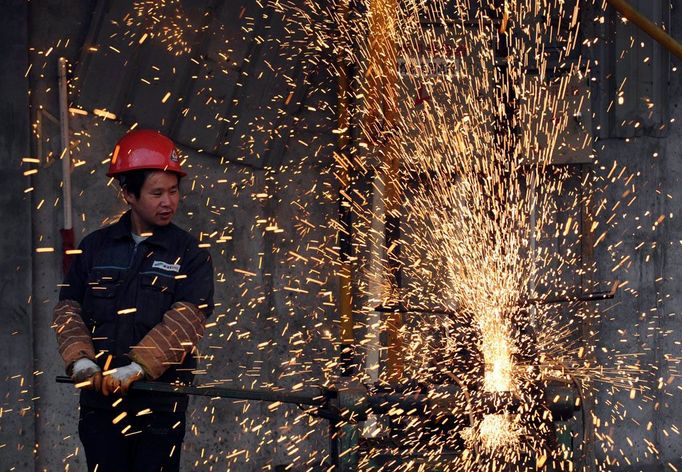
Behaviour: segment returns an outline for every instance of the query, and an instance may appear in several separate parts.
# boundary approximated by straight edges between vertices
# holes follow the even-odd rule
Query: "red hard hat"
[[[141,169],[155,169],[174,172],[182,176],[186,175],[180,165],[180,159],[173,141],[154,130],[139,129],[131,131],[121,138],[115,147],[108,171],[106,175],[110,177],[129,171]]]

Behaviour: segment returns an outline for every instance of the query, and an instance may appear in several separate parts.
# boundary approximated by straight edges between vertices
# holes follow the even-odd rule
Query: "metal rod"
[[[325,405],[328,400],[321,389],[311,389],[307,391],[293,392],[282,390],[250,389],[246,390],[211,386],[177,385],[162,382],[148,381],[137,381],[131,385],[131,391],[142,392],[148,392],[215,397],[236,399],[287,403],[300,405],[321,406]],[[74,383],[71,378],[64,376],[58,376],[55,380],[59,383]]]
[[[325,390],[316,388],[298,392],[291,392],[283,390],[248,389],[234,389],[222,387],[185,385],[176,385],[162,382],[150,381],[137,381],[131,385],[131,390],[135,392],[151,392],[165,394],[190,395],[258,401],[276,402],[323,407],[329,405],[329,399],[336,396],[337,392],[333,390]],[[426,408],[433,405],[434,399],[424,394],[398,393],[376,393],[367,395],[367,407],[375,413],[386,413],[397,408],[404,410],[409,415],[419,414]],[[74,384],[73,380],[66,376],[56,376],[57,383]],[[451,386],[452,394],[459,390]]]
[[[392,313],[396,312],[401,313],[414,313],[435,314],[439,314],[455,316],[458,313],[452,310],[440,309],[434,309],[414,308],[402,306],[388,306],[380,305],[373,310],[380,313]]]
[[[528,304],[551,304],[573,302],[584,302],[605,300],[614,298],[618,288],[619,282],[615,281],[609,291],[599,291],[581,295],[574,296],[566,295],[568,296],[540,299],[529,299]]]
[[[526,300],[526,305],[541,304],[551,304],[573,302],[585,302],[605,300],[614,298],[618,287],[617,280],[609,291],[599,291],[581,295],[578,295],[548,298],[533,298]],[[453,316],[458,315],[456,311],[441,309],[427,309],[406,307],[402,305],[394,306],[388,306],[380,305],[373,310],[380,313],[408,313],[440,314]]]
[[[364,129],[369,131],[368,137],[376,146],[376,152],[381,161],[380,171],[384,184],[384,233],[385,247],[383,256],[388,262],[388,273],[390,285],[381,296],[381,299],[398,299],[400,290],[399,221],[401,208],[402,192],[400,186],[400,162],[394,135],[399,99],[397,95],[398,71],[396,47],[394,38],[397,33],[397,24],[394,13],[398,10],[398,0],[371,0],[366,4],[372,13],[368,18],[368,47],[365,101],[371,112],[364,117]],[[399,333],[404,320],[399,312],[388,313],[386,336],[386,378],[395,381],[403,376],[404,365],[402,340]]]
[[[664,30],[644,16],[635,9],[625,0],[605,0],[626,18],[632,22],[652,38],[677,57],[682,59],[682,46],[678,41],[673,38]]]
[[[69,144],[68,101],[68,96],[66,70],[66,58],[60,57],[58,61],[59,91],[60,121],[62,153],[61,151],[62,167],[63,189],[64,230],[69,230],[73,228],[72,217],[71,178],[71,162]]]
[[[337,162],[338,166],[338,178],[340,182],[339,197],[339,220],[341,228],[338,233],[340,252],[339,288],[340,338],[341,342],[340,351],[342,368],[341,375],[349,378],[354,372],[355,341],[353,311],[353,278],[354,274],[352,262],[353,250],[352,246],[353,226],[351,193],[353,166],[353,158],[350,147],[351,142],[350,95],[350,85],[347,52],[347,47],[340,47],[337,59],[338,81],[338,124],[339,133]],[[338,39],[343,43],[348,43],[349,39],[347,33],[350,9],[348,2],[342,1],[338,3],[338,14],[342,21]]]
[[[609,299],[613,299],[615,294],[610,291],[604,291],[602,292],[596,292],[576,297],[561,297],[544,300],[540,302],[546,304],[579,301],[596,301]]]
[[[371,410],[375,413],[388,413],[392,410],[399,408],[403,410],[407,413],[415,413],[419,412],[428,406],[430,400],[426,395],[420,394],[407,395],[403,394],[376,394],[368,397],[368,403]]]

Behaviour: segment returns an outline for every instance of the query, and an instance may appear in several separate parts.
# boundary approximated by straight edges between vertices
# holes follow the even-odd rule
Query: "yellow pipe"
[[[396,118],[396,96],[398,67],[395,46],[396,29],[395,22],[395,15],[398,10],[398,0],[371,0],[369,8],[371,12],[369,30],[369,62],[366,74],[368,81],[368,91],[367,102],[369,110],[365,129],[376,134],[369,137],[376,143],[383,167],[380,171],[384,174],[384,205],[386,218],[399,216],[401,196],[399,184],[399,157],[390,134]],[[387,340],[386,376],[388,381],[397,381],[402,377],[403,369],[402,343],[399,334],[402,323],[401,313],[389,313],[386,320]],[[400,299],[394,282],[390,293],[381,295],[381,299],[396,302]],[[390,274],[393,283],[396,274]]]
[[[626,18],[636,25],[656,41],[677,57],[682,59],[682,45],[665,31],[640,13],[624,0],[605,0]]]

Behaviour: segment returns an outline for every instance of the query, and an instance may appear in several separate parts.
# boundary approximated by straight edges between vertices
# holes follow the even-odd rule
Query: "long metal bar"
[[[526,300],[526,304],[538,304],[542,305],[549,304],[581,302],[587,302],[605,300],[614,298],[617,290],[618,283],[616,281],[609,291],[599,291],[585,294],[575,295],[569,295],[560,297],[544,298],[533,298]],[[456,311],[444,309],[431,309],[407,307],[402,305],[396,306],[388,306],[380,305],[373,310],[380,313],[407,313],[438,314],[454,316],[458,314]]]
[[[388,306],[380,305],[373,310],[380,313],[392,313],[396,312],[401,313],[413,313],[436,314],[440,314],[445,315],[456,316],[457,312],[452,310],[442,309],[432,309],[420,308],[406,307],[401,305],[399,306]]]
[[[58,62],[59,92],[60,120],[61,142],[62,149],[61,156],[62,165],[63,191],[64,229],[69,230],[73,228],[72,219],[71,177],[71,161],[70,152],[68,114],[68,100],[67,77],[67,63],[65,57],[59,57]]]
[[[458,385],[448,385],[437,388],[428,394],[424,393],[371,393],[363,387],[351,392],[340,390],[317,388],[293,392],[285,390],[245,389],[234,389],[219,387],[184,386],[152,381],[139,381],[132,384],[131,389],[137,392],[150,392],[162,394],[182,394],[256,401],[277,402],[318,407],[316,414],[331,421],[330,432],[333,441],[332,448],[343,446],[337,442],[342,434],[347,434],[341,431],[343,424],[353,421],[348,418],[363,419],[367,413],[413,416],[427,415],[436,410],[440,410],[458,414],[465,414],[471,407],[468,400],[464,400],[457,394],[462,391]],[[565,420],[571,417],[575,408],[575,392],[559,382],[548,385],[544,394],[545,399],[555,418]],[[486,393],[479,395],[476,402],[478,407],[487,413],[498,413],[504,411],[517,411],[520,405],[520,400],[509,392],[500,392],[492,394]],[[58,375],[56,382],[73,384],[72,378]],[[554,398],[558,396],[563,399],[558,402]]]
[[[354,373],[355,341],[353,311],[353,281],[352,249],[353,226],[351,192],[351,173],[353,169],[353,158],[351,154],[350,84],[347,52],[349,39],[348,35],[350,6],[349,0],[341,0],[338,4],[338,15],[342,19],[339,34],[339,40],[342,44],[337,59],[338,87],[338,128],[340,132],[338,144],[338,178],[340,182],[339,197],[339,217],[341,228],[339,232],[340,260],[341,266],[339,272],[339,297],[341,352],[341,377],[351,377]],[[350,472],[357,469],[359,454],[358,448],[359,432],[358,425],[340,421],[340,418],[333,418],[333,411],[329,423],[330,458],[336,472]]]
[[[282,390],[250,389],[246,390],[220,387],[185,386],[153,381],[139,381],[132,384],[131,389],[138,392],[148,392],[191,395],[237,399],[286,403],[313,406],[324,406],[327,402],[327,398],[321,389],[313,389],[293,392]],[[56,380],[59,383],[73,383],[71,378],[64,376],[58,376]]]
[[[340,250],[339,292],[340,333],[342,370],[341,375],[349,378],[354,372],[355,341],[353,313],[353,281],[352,248],[353,226],[351,194],[351,174],[353,170],[353,164],[350,147],[351,141],[350,129],[351,125],[350,114],[350,88],[347,52],[347,47],[339,47],[340,52],[337,58],[338,90],[338,125],[339,133],[337,162],[338,166],[337,176],[340,185],[339,200],[339,217],[341,228],[338,233]],[[339,41],[346,44],[349,40],[348,35],[350,6],[348,1],[340,1],[338,5],[338,15],[342,20],[339,32]]]
[[[664,30],[644,16],[635,9],[625,0],[607,0],[605,1],[617,10],[626,18],[632,22],[652,38],[677,57],[682,59],[682,46],[678,41],[673,38]]]
[[[586,302],[605,300],[614,298],[618,288],[619,282],[615,281],[612,285],[611,289],[607,291],[600,291],[578,295],[568,295],[561,297],[529,299],[527,302],[530,304],[552,304],[563,303]]]
[[[596,233],[591,230],[594,220],[593,200],[587,186],[580,185],[580,199],[583,203],[580,208],[581,214],[581,247],[580,251],[581,261],[580,291],[584,292],[589,289],[591,280],[588,275],[595,262],[594,248],[596,237]],[[594,419],[593,415],[584,413],[594,411],[596,394],[590,389],[585,389],[579,396],[582,400],[583,413],[582,417],[582,439],[581,456],[577,469],[586,472],[596,472],[596,462],[597,441],[595,433]],[[584,316],[580,324],[580,337],[587,342],[598,329],[596,316]],[[580,181],[585,183],[592,171],[587,163],[580,166]],[[597,356],[594,351],[587,349],[584,360],[596,364]],[[580,385],[576,381],[576,387],[580,392]]]
[[[286,390],[242,389],[209,386],[205,387],[188,385],[176,385],[162,382],[148,381],[137,381],[131,385],[132,391],[141,392],[151,392],[165,394],[181,394],[258,401],[277,402],[301,405],[324,407],[330,405],[329,400],[336,397],[339,393],[334,390],[327,390],[320,388],[310,388],[304,391],[291,392]],[[376,413],[387,413],[396,409],[402,409],[408,416],[422,413],[424,409],[434,404],[434,398],[420,393],[377,393],[371,394],[367,392],[364,396],[364,401],[347,406],[353,409],[370,410]],[[66,376],[58,376],[55,380],[59,383],[74,384],[73,380]],[[449,396],[460,390],[450,385]],[[356,411],[361,414],[367,411]]]

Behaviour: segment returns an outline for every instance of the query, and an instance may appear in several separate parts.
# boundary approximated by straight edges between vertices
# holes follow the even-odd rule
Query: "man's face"
[[[141,189],[139,199],[134,194],[124,191],[124,195],[132,210],[133,228],[141,232],[151,231],[154,226],[164,226],[170,223],[178,207],[179,195],[178,176],[173,172],[155,171],[147,177]]]

